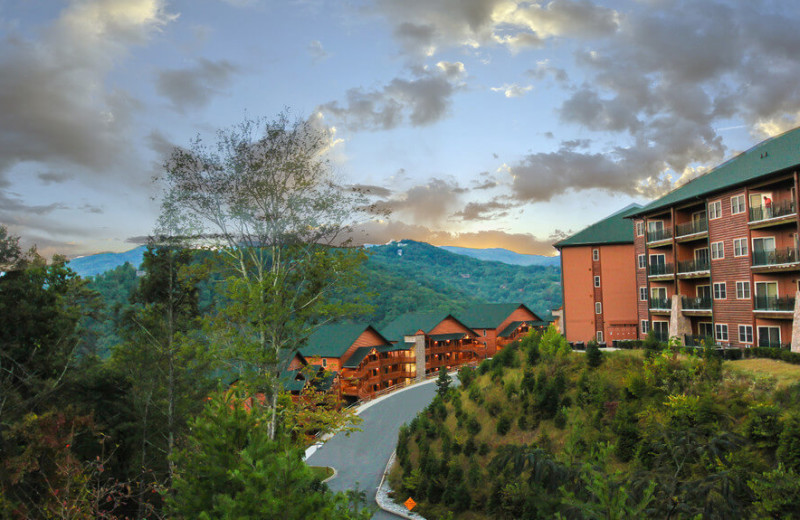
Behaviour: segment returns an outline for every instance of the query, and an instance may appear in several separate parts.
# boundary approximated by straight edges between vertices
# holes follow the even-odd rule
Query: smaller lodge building
[[[548,326],[549,322],[543,320],[525,305],[520,303],[494,303],[476,305],[459,314],[458,319],[477,333],[479,342],[483,344],[482,358],[493,356],[506,345],[526,334],[533,328],[540,330]]]

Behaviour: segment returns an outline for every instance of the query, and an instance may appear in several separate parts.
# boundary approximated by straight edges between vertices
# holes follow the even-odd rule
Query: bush
[[[496,426],[496,430],[499,435],[503,436],[507,434],[510,430],[511,426],[511,419],[506,416],[502,416],[498,421]]]
[[[565,411],[563,407],[559,409],[554,418],[554,426],[559,429],[563,430],[566,426],[567,421],[567,417]]]
[[[587,365],[591,368],[597,368],[602,364],[603,360],[603,354],[600,350],[597,342],[593,340],[589,342],[586,348],[586,359]]]
[[[460,383],[463,388],[467,388],[474,381],[476,377],[476,373],[474,369],[470,367],[464,367],[459,370],[457,377]]]
[[[523,414],[518,418],[518,428],[523,431],[528,429],[528,425],[527,416]]]
[[[467,431],[473,435],[477,435],[481,430],[481,424],[474,415],[467,422]]]
[[[778,449],[776,454],[779,462],[783,464],[788,469],[796,472],[800,472],[800,416],[796,413],[792,413],[785,418],[780,436]]]

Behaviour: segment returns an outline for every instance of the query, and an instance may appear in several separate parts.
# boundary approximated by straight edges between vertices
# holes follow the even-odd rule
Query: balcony
[[[693,221],[679,224],[676,225],[676,239],[679,241],[687,241],[702,238],[707,235],[708,227],[708,219],[701,219]]]
[[[704,312],[710,313],[712,309],[712,300],[709,298],[700,297],[692,298],[684,296],[682,299],[682,307],[683,311],[695,313]]]
[[[800,268],[800,251],[795,248],[787,248],[770,251],[754,251],[752,254],[752,269],[760,271],[783,270],[794,270]]]
[[[673,276],[674,270],[674,265],[671,263],[667,263],[663,264],[648,264],[648,276],[650,279],[661,278],[669,278]]]
[[[750,208],[749,217],[749,222],[752,227],[765,227],[771,225],[777,225],[785,222],[794,220],[796,213],[795,204],[793,200],[776,201],[771,207],[759,206]]]
[[[664,244],[657,244],[660,245],[664,245],[670,241],[672,237],[672,230],[668,228],[664,228],[656,230],[647,231],[647,242],[648,246],[652,246],[658,243],[664,242]]]
[[[763,296],[756,295],[754,299],[754,312],[770,312],[793,313],[795,305],[795,297],[785,297]]]
[[[682,261],[678,262],[678,276],[681,278],[689,278],[708,277],[710,273],[710,262],[706,259],[694,259],[696,260]]]
[[[651,297],[649,300],[649,308],[651,312],[669,312],[671,309],[671,301],[667,298],[663,298]]]

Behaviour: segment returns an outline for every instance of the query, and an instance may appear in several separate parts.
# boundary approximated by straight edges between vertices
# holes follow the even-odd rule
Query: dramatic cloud
[[[158,74],[156,86],[159,93],[170,100],[174,109],[183,114],[188,110],[204,107],[216,95],[220,94],[230,84],[232,76],[237,71],[237,67],[226,60],[213,61],[205,59],[200,59],[196,66],[190,68],[166,70],[162,71]]]
[[[515,83],[513,84],[505,84],[500,87],[491,87],[491,90],[495,92],[502,92],[506,98],[517,98],[523,96],[530,91],[533,87],[529,85],[527,86],[521,86]]]
[[[489,230],[477,232],[465,232],[459,233],[440,230],[434,230],[424,225],[414,225],[392,220],[369,222],[362,228],[353,233],[352,239],[358,244],[383,244],[393,240],[408,239],[427,242],[439,246],[445,245],[478,248],[504,248],[524,254],[534,254],[551,256],[556,253],[551,240],[541,240],[533,235],[524,233],[510,233],[500,230]]]
[[[489,44],[502,44],[515,51],[528,47],[541,47],[546,39],[562,36],[581,38],[593,38],[611,34],[616,30],[619,22],[617,13],[613,10],[593,3],[587,0],[561,0],[526,2],[506,0],[382,0],[377,3],[377,11],[395,24],[394,34],[407,51],[420,55],[431,55],[440,47],[465,47],[474,48]]]
[[[166,13],[162,0],[87,0],[69,2],[56,21],[39,29],[35,40],[13,32],[7,33],[0,47],[0,179],[10,166],[25,161],[77,165],[98,173],[105,173],[113,164],[130,155],[125,132],[132,112],[138,104],[121,90],[105,90],[105,79],[116,61],[123,56],[131,45],[140,45],[174,17]]]
[[[435,178],[425,184],[416,186],[385,200],[378,201],[375,205],[376,211],[393,215],[393,218],[406,219],[418,224],[431,224],[438,225],[443,223],[447,217],[451,215],[455,209],[461,206],[460,196],[468,191],[454,182]]]
[[[465,74],[464,65],[459,62],[452,63],[440,61],[434,69],[420,68],[414,70],[415,78],[411,80],[396,78],[380,90],[366,91],[359,89],[350,89],[346,95],[346,106],[341,106],[337,100],[318,107],[318,111],[352,131],[367,130],[390,130],[408,121],[412,126],[424,126],[432,124],[443,118],[447,113],[452,95],[463,86],[461,82]]]
[[[486,202],[470,202],[460,211],[453,214],[454,217],[459,217],[465,221],[486,221],[504,217],[508,215],[508,210],[516,206],[515,204],[496,198]]]

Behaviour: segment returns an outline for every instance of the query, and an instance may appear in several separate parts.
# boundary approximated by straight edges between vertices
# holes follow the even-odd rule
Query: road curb
[[[375,496],[375,501],[380,509],[396,516],[409,520],[427,520],[417,513],[406,512],[403,507],[389,498],[388,494],[390,489],[385,481],[388,474],[395,460],[396,455],[396,451],[393,451],[386,466]]]

